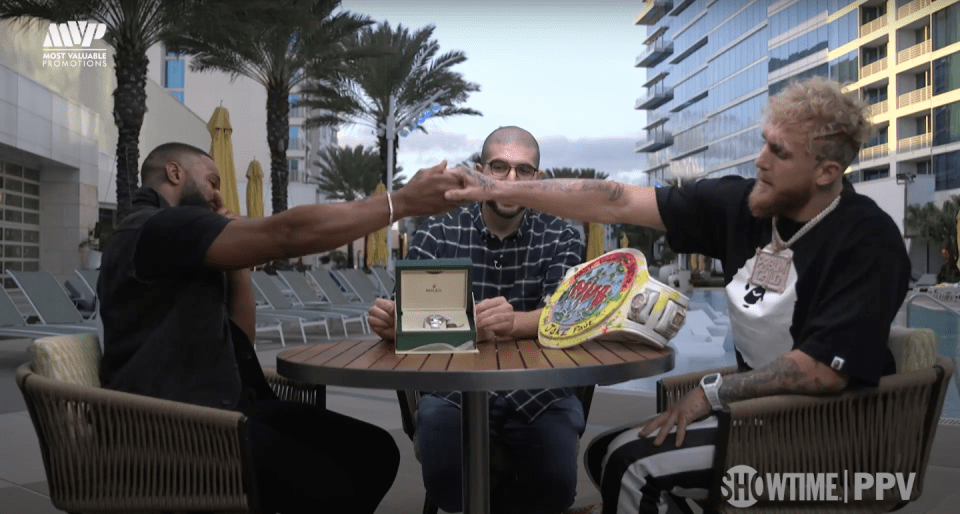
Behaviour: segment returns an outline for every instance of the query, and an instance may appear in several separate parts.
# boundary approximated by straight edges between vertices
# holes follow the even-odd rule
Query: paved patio
[[[58,512],[49,500],[45,474],[35,433],[14,378],[16,367],[30,359],[26,351],[29,340],[0,340],[0,514],[50,514]],[[331,409],[373,423],[386,429],[394,436],[402,454],[400,470],[394,485],[377,512],[385,514],[405,514],[421,512],[423,493],[419,464],[413,454],[412,445],[402,431],[395,391],[365,390],[330,387],[328,391],[328,404]],[[900,512],[913,513],[956,514],[960,498],[960,425],[941,425],[934,443],[923,496]],[[652,394],[600,386],[596,391],[581,449],[596,435],[612,427],[654,413],[655,403]],[[599,502],[599,494],[581,469],[575,507]],[[267,340],[258,345],[258,356],[262,364],[273,367],[276,355],[281,349],[278,339]],[[299,334],[289,329],[286,341],[299,341]],[[323,336],[310,336],[311,342],[324,342]]]

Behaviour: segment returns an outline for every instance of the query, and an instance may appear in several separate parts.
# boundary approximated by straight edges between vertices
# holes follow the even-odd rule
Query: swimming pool
[[[641,392],[647,394],[655,394],[656,382],[664,376],[680,374],[707,369],[735,365],[736,361],[729,329],[729,320],[725,292],[721,289],[694,290],[690,298],[690,307],[685,325],[671,343],[677,351],[674,370],[665,375],[640,379],[604,387],[616,390]],[[944,310],[913,304],[910,308],[910,326],[932,328],[937,335],[939,354],[952,359],[958,350],[960,336],[960,317]],[[960,396],[955,382],[956,374],[949,384],[940,418],[960,419]]]

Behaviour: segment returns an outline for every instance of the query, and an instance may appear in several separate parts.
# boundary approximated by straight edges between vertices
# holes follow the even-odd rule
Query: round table
[[[463,504],[465,514],[489,513],[489,438],[487,390],[540,389],[610,384],[665,373],[674,367],[674,349],[618,342],[589,342],[564,350],[542,348],[534,340],[486,342],[478,345],[478,353],[396,354],[392,342],[370,340],[325,343],[287,349],[277,355],[277,370],[282,376],[305,383],[379,389],[462,392],[463,470]]]

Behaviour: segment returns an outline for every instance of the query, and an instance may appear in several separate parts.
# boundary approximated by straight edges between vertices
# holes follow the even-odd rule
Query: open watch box
[[[429,353],[476,352],[475,302],[472,293],[472,261],[468,259],[435,259],[431,260],[400,260],[396,262],[396,353]]]

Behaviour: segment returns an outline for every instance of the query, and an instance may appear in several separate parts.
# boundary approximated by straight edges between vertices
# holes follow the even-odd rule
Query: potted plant
[[[89,230],[87,238],[80,243],[79,247],[81,250],[85,248],[88,249],[86,260],[86,269],[99,269],[103,251],[107,248],[111,241],[114,233],[114,226],[96,222],[93,228]]]

